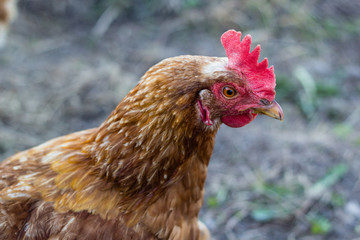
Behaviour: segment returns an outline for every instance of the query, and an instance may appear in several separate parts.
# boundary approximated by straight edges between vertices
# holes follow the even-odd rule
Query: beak
[[[283,111],[280,105],[275,101],[274,100],[271,104],[263,107],[258,108],[254,108],[254,113],[262,114],[279,120],[282,121],[283,121]]]

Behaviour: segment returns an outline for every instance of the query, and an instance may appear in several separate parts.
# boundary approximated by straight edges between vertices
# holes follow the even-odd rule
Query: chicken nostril
[[[260,102],[261,104],[265,105],[269,105],[272,103],[266,99],[261,99]]]

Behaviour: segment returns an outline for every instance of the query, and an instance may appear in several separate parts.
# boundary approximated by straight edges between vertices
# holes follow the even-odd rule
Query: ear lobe
[[[203,123],[209,126],[213,126],[213,122],[210,117],[210,111],[208,107],[211,101],[212,94],[210,90],[206,89],[204,89],[199,92],[200,99],[197,101],[197,105],[200,112],[200,116]]]

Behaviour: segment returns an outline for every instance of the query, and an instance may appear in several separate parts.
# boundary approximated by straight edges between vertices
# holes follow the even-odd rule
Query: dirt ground
[[[248,126],[234,130],[223,125],[218,134],[206,184],[206,197],[200,217],[209,228],[214,239],[268,240],[323,239],[360,239],[360,64],[360,3],[356,1],[268,1],[215,1],[209,4],[204,1],[156,1],[141,5],[141,1],[49,1],[21,0],[19,4],[19,16],[12,25],[6,48],[0,50],[0,159],[41,143],[46,140],[75,131],[98,126],[114,108],[150,66],[167,57],[186,54],[216,56],[226,55],[218,39],[225,30],[233,28],[252,35],[254,43],[262,46],[262,57],[268,57],[270,64],[274,65],[278,81],[277,98],[285,113],[285,121],[281,122],[261,116]]]

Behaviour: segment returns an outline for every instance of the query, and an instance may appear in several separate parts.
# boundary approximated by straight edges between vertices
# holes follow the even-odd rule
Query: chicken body
[[[0,239],[157,239],[199,239],[200,235],[198,228],[197,215],[201,205],[203,191],[197,190],[203,187],[203,181],[205,180],[206,168],[205,164],[198,164],[192,168],[193,172],[188,172],[183,179],[167,189],[162,196],[147,207],[144,213],[131,221],[140,222],[132,227],[126,227],[126,220],[133,216],[126,216],[119,206],[122,198],[113,185],[108,183],[104,178],[86,176],[90,170],[87,162],[75,162],[77,161],[89,161],[88,155],[82,153],[82,143],[94,133],[94,128],[56,139],[24,152],[19,153],[8,160],[8,164],[2,168],[0,218],[1,226]],[[81,181],[92,182],[82,186],[59,186],[73,180],[73,184],[86,184]],[[58,170],[62,175],[51,169],[58,164],[62,165]],[[195,175],[199,179],[193,179]],[[69,168],[65,170],[61,168]]]
[[[10,157],[0,165],[0,239],[165,239],[210,239],[208,230],[197,218],[202,204],[208,164],[212,153],[215,135],[222,122],[230,126],[239,127],[251,122],[258,112],[281,119],[282,113],[280,108],[273,99],[269,89],[255,94],[244,77],[228,67],[231,58],[224,58],[193,56],[181,56],[164,60],[150,69],[142,78],[138,85],[123,99],[103,124],[96,128],[75,133],[52,140],[33,148]],[[264,95],[270,95],[268,102],[264,102]],[[231,91],[238,94],[233,96]]]
[[[66,239],[199,239],[200,235],[197,218],[203,199],[203,188],[206,177],[206,173],[214,142],[214,137],[219,125],[211,127],[196,124],[199,120],[191,116],[195,112],[196,88],[197,82],[189,83],[189,79],[180,78],[182,82],[163,84],[163,78],[173,74],[183,64],[201,64],[197,57],[182,57],[161,63],[147,73],[140,84],[124,99],[109,117],[99,128],[87,130],[55,139],[29,150],[16,154],[1,164],[0,221],[0,239],[47,239],[51,238]],[[167,97],[170,88],[176,86],[180,91],[174,91]],[[158,78],[150,79],[156,70]],[[125,222],[132,226],[127,228]],[[194,74],[184,74],[190,76]]]

